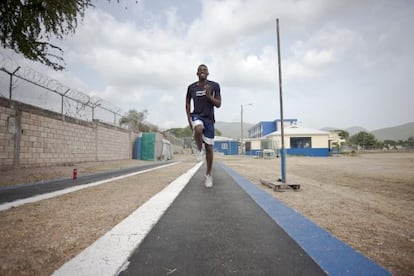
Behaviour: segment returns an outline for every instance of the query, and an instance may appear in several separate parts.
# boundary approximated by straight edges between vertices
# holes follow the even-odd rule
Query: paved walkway
[[[120,275],[164,275],[170,273],[174,275],[226,275],[230,274],[239,275],[324,275],[322,269],[275,223],[221,167],[216,167],[214,171],[214,187],[210,189],[203,187],[205,167],[201,167],[170,207],[159,222],[148,235],[131,258],[128,268]]]
[[[199,163],[149,200],[111,230],[55,272],[53,275],[238,275],[391,275],[388,271],[359,253],[301,215],[280,202],[224,165],[216,163],[213,170],[214,178],[214,188],[204,188],[204,177],[205,165]]]
[[[129,259],[127,265],[120,275],[327,275],[390,275],[387,271],[333,237],[322,229],[292,210],[283,205],[224,165],[215,165],[214,170],[214,187],[210,189],[203,187],[205,166],[198,170],[184,189]]]

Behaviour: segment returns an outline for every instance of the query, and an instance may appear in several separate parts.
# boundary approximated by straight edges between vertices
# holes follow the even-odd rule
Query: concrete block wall
[[[93,125],[87,126],[77,124],[26,112],[22,112],[20,151],[19,165],[23,167],[46,166],[56,164],[81,162],[95,160],[96,155],[95,144],[95,131]]]
[[[134,139],[134,135],[133,135],[128,131],[114,130],[113,128],[100,126],[97,129],[97,160],[109,160],[126,159],[126,155],[128,158],[132,158],[132,147]]]
[[[64,117],[60,114],[3,98],[0,98],[0,169],[12,167],[35,167],[77,163],[77,162],[131,159],[133,144],[138,135],[130,131],[99,122],[88,122],[68,117]]]
[[[0,167],[4,166],[9,167],[13,165],[14,147],[14,141],[13,139],[14,135],[13,130],[13,126],[14,120],[12,119],[14,114],[13,110],[4,106],[0,105]],[[9,131],[9,125],[11,129]]]

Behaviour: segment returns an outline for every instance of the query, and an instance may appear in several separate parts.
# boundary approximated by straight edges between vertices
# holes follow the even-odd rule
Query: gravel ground
[[[271,160],[216,155],[216,161],[224,163],[255,184],[324,228],[343,241],[389,270],[395,275],[414,275],[414,172],[414,153],[388,153],[386,154],[362,154],[351,157],[333,157],[325,158],[303,157],[287,157],[287,179],[289,184],[301,184],[301,191],[275,192],[260,184],[259,178],[275,180],[280,176],[280,159]],[[58,197],[41,201],[0,212],[0,275],[49,275],[109,230],[169,183],[195,165],[194,157],[189,156],[174,156],[181,163],[171,166]],[[0,187],[52,179],[71,177],[73,168],[77,167],[79,175],[148,164],[148,161],[130,160],[84,163],[43,168],[0,171]]]

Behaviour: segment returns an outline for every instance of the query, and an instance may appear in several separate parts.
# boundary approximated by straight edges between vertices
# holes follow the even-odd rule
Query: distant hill
[[[221,122],[217,121],[215,124],[215,128],[219,130],[222,134],[222,136],[235,139],[240,139],[241,129],[241,123],[239,122]],[[254,125],[255,124],[245,123],[243,125],[243,137],[247,139],[248,129]]]
[[[373,134],[377,140],[382,140],[380,141],[388,140],[392,140],[396,141],[401,140],[406,140],[410,137],[414,137],[414,122],[410,122],[405,124],[393,127],[383,128],[371,131],[366,130],[362,127],[352,127],[345,129],[351,136],[359,132],[364,131]],[[341,128],[326,127],[320,130],[328,131],[335,130]]]
[[[325,127],[320,130],[327,131],[340,130],[344,130],[348,132],[351,136],[359,132],[364,131],[369,133],[370,132],[362,127],[356,126],[352,127],[351,127],[344,129],[332,127]]]
[[[410,122],[405,124],[393,127],[384,128],[375,130],[370,132],[379,140],[392,140],[396,141],[401,140],[406,140],[410,137],[414,137],[414,122]]]
[[[370,132],[366,129],[362,127],[358,126],[352,126],[354,127],[350,127],[346,129],[345,130],[351,135],[353,135],[357,133],[362,132],[362,131],[367,132],[369,133]]]

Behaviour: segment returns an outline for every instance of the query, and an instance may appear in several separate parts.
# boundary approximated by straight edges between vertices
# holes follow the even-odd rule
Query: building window
[[[268,149],[273,149],[273,145],[272,140],[261,140],[261,150]]]
[[[226,143],[222,143],[221,145],[221,149],[226,150],[228,149],[228,144]]]
[[[311,137],[291,137],[290,140],[290,147],[293,148],[311,148]]]

